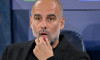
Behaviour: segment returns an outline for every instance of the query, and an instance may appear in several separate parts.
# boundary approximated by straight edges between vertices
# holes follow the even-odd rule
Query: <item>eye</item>
[[[49,18],[49,20],[55,20],[53,18]]]
[[[38,17],[34,19],[39,20],[41,19]]]

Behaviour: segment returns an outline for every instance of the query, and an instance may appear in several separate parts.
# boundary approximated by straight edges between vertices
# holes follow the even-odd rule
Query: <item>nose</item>
[[[48,25],[48,23],[44,20],[42,20],[40,25],[41,27],[41,29],[47,29]]]

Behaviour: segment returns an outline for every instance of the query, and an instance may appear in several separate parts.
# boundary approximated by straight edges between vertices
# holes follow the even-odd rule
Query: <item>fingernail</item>
[[[44,40],[47,40],[45,39],[47,38],[43,37]]]

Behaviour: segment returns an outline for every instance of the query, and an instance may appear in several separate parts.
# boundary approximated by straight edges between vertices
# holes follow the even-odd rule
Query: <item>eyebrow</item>
[[[46,16],[52,16],[56,17],[56,15],[54,14],[49,14]]]
[[[34,16],[42,16],[39,14],[34,14]]]
[[[52,16],[56,17],[56,15],[54,14],[50,14],[46,15],[49,17]],[[39,14],[34,14],[34,16],[42,16]]]

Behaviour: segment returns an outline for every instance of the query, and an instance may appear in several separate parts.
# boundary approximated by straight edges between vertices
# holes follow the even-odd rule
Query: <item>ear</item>
[[[30,28],[32,28],[32,16],[30,16]]]
[[[61,31],[64,27],[65,22],[65,18],[63,16],[61,19],[61,29],[60,27]]]

